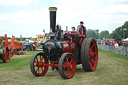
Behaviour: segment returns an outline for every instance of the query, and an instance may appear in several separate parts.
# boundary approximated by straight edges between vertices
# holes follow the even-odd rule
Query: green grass
[[[34,55],[36,53],[41,52],[43,51],[27,51],[28,55]]]
[[[0,64],[0,68],[3,68],[1,67],[6,68],[7,68],[11,70],[18,70],[22,69],[23,67],[28,66],[28,63],[30,63],[30,60],[32,56],[33,55],[38,52],[42,52],[40,51],[28,51],[27,54],[28,52],[28,56],[26,56],[22,55],[25,57],[19,57],[19,59],[17,55],[16,58],[14,58],[12,57],[10,61],[8,62],[10,63],[3,63],[1,60]],[[20,56],[22,56],[21,54]],[[21,67],[22,67],[22,68],[21,68]]]
[[[100,49],[98,51],[106,54],[113,57],[122,59],[128,61],[128,56],[125,56],[118,54],[110,52]]]
[[[12,57],[12,59],[8,62],[10,63],[2,63],[2,61],[0,61],[0,85],[127,85],[128,79],[128,65],[127,56],[124,56],[108,52],[103,50],[99,50],[99,54],[98,65],[97,69],[93,72],[84,72],[81,65],[77,65],[76,73],[75,74],[73,78],[65,80],[66,79],[61,78],[58,71],[54,70],[53,72],[49,66],[49,69],[45,76],[39,77],[34,77],[30,70],[30,60],[33,54],[34,54],[40,51],[30,51],[29,50],[28,55],[19,55]]]

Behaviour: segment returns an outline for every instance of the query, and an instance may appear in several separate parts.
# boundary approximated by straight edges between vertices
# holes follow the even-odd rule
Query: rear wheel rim
[[[37,75],[41,76],[45,75],[48,69],[48,66],[43,65],[46,64],[48,64],[48,59],[45,55],[41,54],[39,54],[35,57],[34,62],[34,69]]]
[[[4,48],[4,53],[3,60],[5,63],[9,62],[9,49],[8,48]]]
[[[92,70],[95,70],[97,66],[98,57],[98,53],[97,46],[94,40],[92,40],[90,44],[89,51],[89,62]]]

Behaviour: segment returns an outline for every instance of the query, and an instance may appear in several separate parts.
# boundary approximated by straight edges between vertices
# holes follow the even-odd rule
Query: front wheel
[[[59,61],[59,72],[62,78],[67,79],[72,78],[74,76],[76,68],[76,62],[75,58],[72,53],[64,53],[61,57]]]
[[[48,64],[48,59],[46,55],[44,53],[40,52],[41,53],[36,53],[36,54],[32,56],[30,63],[30,68],[33,75],[38,77],[39,76],[44,76],[46,73],[48,69],[48,66],[45,66],[45,64]]]

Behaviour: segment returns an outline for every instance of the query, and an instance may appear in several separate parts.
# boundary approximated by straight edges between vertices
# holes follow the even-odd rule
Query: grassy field
[[[64,79],[60,77],[60,76],[57,70],[52,71],[50,67],[46,75],[41,77],[37,77],[33,76],[31,72],[30,71],[30,60],[33,54],[39,51],[28,52],[28,55],[20,55],[12,57],[12,58],[9,63],[2,63],[1,59],[0,62],[0,85],[67,85],[71,84],[80,85],[127,85],[128,81],[128,56],[122,56],[117,54],[111,53],[101,50],[99,50],[99,57],[98,66],[96,70],[97,71],[91,72],[84,72],[81,66],[82,65],[78,65],[76,71],[76,72],[73,78],[72,79],[64,80]]]

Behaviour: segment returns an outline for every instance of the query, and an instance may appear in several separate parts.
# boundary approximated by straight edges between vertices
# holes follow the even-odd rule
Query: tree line
[[[125,38],[123,39],[128,38],[128,21],[126,21],[123,25],[117,28],[113,31],[112,30],[112,34],[111,32],[110,34],[108,30],[106,30],[99,32],[99,29],[94,30],[90,29],[87,29],[86,32],[88,38],[102,39],[105,38],[120,39],[121,39]]]
[[[126,21],[123,25],[117,28],[113,31],[112,30],[112,34],[111,32],[110,34],[108,30],[106,30],[99,32],[99,29],[94,30],[90,29],[87,29],[86,32],[88,38],[101,39],[106,38],[117,39],[121,39],[125,38],[123,39],[128,38],[128,21]],[[31,39],[29,38],[25,38],[26,37],[22,38],[23,42],[25,39]],[[16,37],[16,40],[20,40],[20,38]],[[8,37],[8,39],[11,39],[11,37]]]

